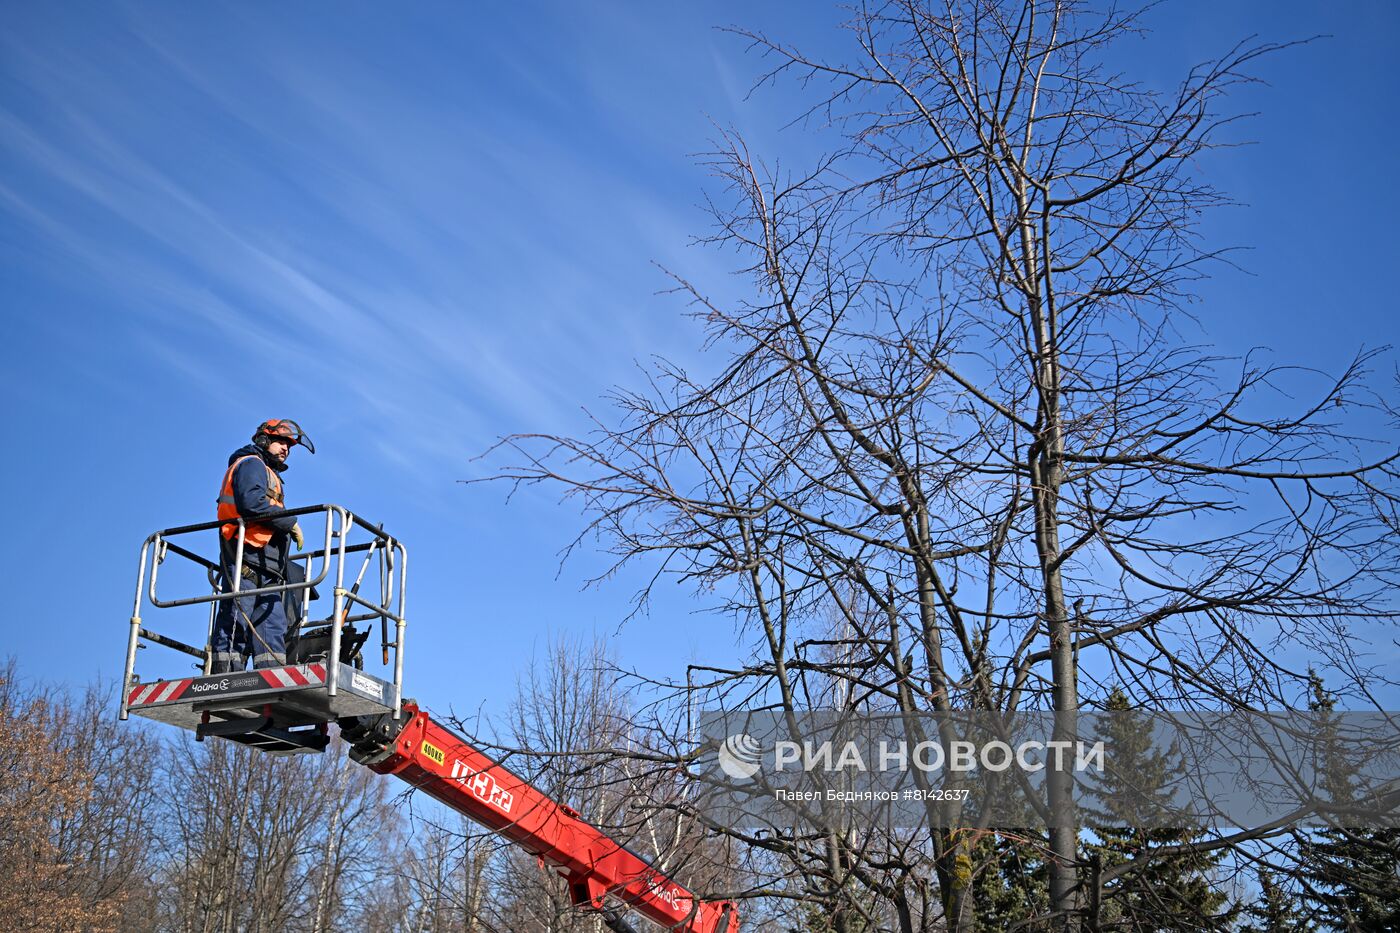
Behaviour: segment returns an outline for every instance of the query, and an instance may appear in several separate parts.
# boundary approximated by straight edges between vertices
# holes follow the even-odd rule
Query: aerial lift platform
[[[667,929],[687,933],[739,933],[739,917],[732,902],[701,900],[652,864],[476,748],[402,694],[407,552],[400,541],[339,505],[326,504],[288,510],[286,515],[325,518],[321,547],[291,556],[303,578],[260,588],[243,587],[244,523],[238,520],[232,589],[225,593],[218,558],[201,555],[194,540],[213,541],[224,520],[181,526],[152,533],[142,546],[126,655],[120,719],[135,715],[193,731],[198,741],[216,737],[279,755],[321,753],[328,745],[331,722],[350,745],[350,758],[380,774],[392,774],[536,856],[540,864],[564,876],[575,905],[594,911],[615,933],[635,933],[625,914],[629,908]],[[298,610],[290,625],[286,666],[211,675],[213,625],[220,603],[231,598],[277,593]],[[195,607],[205,606],[202,646],[153,630],[142,619],[142,609],[179,610],[189,628]],[[136,672],[138,655],[152,645],[190,656],[196,674],[145,680]],[[318,623],[310,620],[310,606],[326,582],[331,581],[331,615]],[[377,622],[381,663],[366,671],[364,648]],[[161,598],[161,570],[172,557],[182,559],[164,570],[178,591],[197,594]]]

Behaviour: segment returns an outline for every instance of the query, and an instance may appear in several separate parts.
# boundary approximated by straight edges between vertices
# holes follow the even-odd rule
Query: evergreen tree
[[[1309,905],[1331,928],[1356,933],[1391,933],[1400,929],[1400,831],[1394,828],[1376,829],[1329,828],[1318,832],[1302,845],[1305,869],[1304,896]]]
[[[1239,913],[1237,908],[1226,909],[1228,894],[1218,889],[1210,876],[1221,860],[1221,853],[1188,851],[1170,855],[1160,854],[1160,850],[1199,841],[1205,835],[1193,827],[1150,828],[1170,804],[1175,748],[1164,752],[1153,749],[1151,724],[1145,715],[1134,712],[1125,692],[1115,687],[1104,706],[1107,716],[1103,733],[1109,772],[1089,779],[1084,811],[1099,826],[1094,831],[1100,842],[1087,846],[1090,856],[1097,856],[1102,872],[1127,867],[1103,885],[1100,916],[1089,920],[1101,929],[1130,929],[1136,931],[1230,931]]]
[[[1046,916],[1049,910],[1048,867],[1042,854],[1048,848],[1042,831],[1035,842],[1029,840],[1038,834],[1031,829],[984,836],[972,848],[971,855],[976,871],[973,881],[973,900],[977,929],[989,931],[1016,928],[1031,931],[1049,928],[1048,922],[1041,926],[1030,924],[1033,918]]]
[[[1400,930],[1400,829],[1329,826],[1304,837],[1300,843],[1300,859],[1304,871],[1303,886],[1305,902],[1329,928],[1354,933],[1383,933]],[[1317,674],[1312,672],[1310,710],[1321,714],[1321,748],[1324,768],[1320,791],[1338,803],[1351,800],[1355,788],[1352,763],[1336,737],[1331,718],[1335,703]]]
[[[1050,930],[1049,864],[1046,857],[1050,845],[1045,828],[1031,828],[1038,822],[1032,806],[1009,774],[984,774],[980,792],[969,801],[964,812],[970,824],[1002,827],[1024,827],[977,833],[968,848],[971,879],[971,899],[976,931],[1020,930],[1031,933]],[[983,741],[1002,737],[999,730],[974,737]]]
[[[1269,870],[1261,870],[1259,874],[1260,894],[1258,901],[1244,910],[1244,915],[1250,921],[1241,927],[1239,933],[1313,933],[1318,929],[1303,911],[1297,896],[1282,886]]]

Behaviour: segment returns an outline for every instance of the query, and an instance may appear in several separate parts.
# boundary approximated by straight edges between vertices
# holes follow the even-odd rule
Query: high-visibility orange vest
[[[250,454],[239,459],[230,464],[225,474],[220,492],[216,517],[221,520],[228,519],[237,519],[239,515],[234,498],[233,477],[236,469],[243,462],[250,459],[258,460],[267,471],[267,499],[270,504],[279,508],[284,507],[281,481],[273,469],[266,464],[260,456]],[[269,542],[277,529],[263,523],[249,521],[245,523],[244,545],[253,548],[262,548]],[[231,540],[236,538],[238,529],[236,524],[226,524],[220,527],[223,538]]]

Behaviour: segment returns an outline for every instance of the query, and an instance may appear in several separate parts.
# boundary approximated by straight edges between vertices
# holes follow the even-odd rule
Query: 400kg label
[[[428,758],[440,765],[445,763],[445,753],[441,750],[426,740],[422,744],[422,753]]]

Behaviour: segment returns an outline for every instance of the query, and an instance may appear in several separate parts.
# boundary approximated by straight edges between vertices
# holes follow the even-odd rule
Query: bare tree
[[[148,930],[156,894],[151,879],[155,864],[153,839],[161,810],[166,804],[155,778],[161,745],[149,731],[128,729],[113,721],[110,710],[112,689],[100,682],[86,689],[76,701],[65,699],[57,734],[52,737],[69,766],[67,778],[84,786],[80,805],[65,813],[53,828],[53,838],[62,862],[74,866],[73,890],[89,904],[113,906],[118,911],[116,929],[136,931]]]
[[[686,789],[673,762],[639,755],[653,731],[635,677],[617,668],[604,640],[583,641],[563,636],[552,641],[519,678],[517,695],[503,729],[496,731],[478,723],[455,723],[479,747],[492,750],[498,759],[553,800],[568,807],[684,884],[705,886],[724,860],[709,849],[678,801]],[[459,897],[473,898],[470,914],[484,929],[602,933],[602,920],[596,912],[578,910],[562,877],[541,869],[533,857],[490,836],[462,833],[454,863],[473,870]],[[630,921],[643,930],[654,928],[638,916]],[[449,835],[441,826],[434,835],[444,839]]]
[[[398,813],[388,803],[387,789],[376,774],[350,766],[335,743],[325,755],[277,758],[223,741],[200,743],[189,740],[173,745],[162,781],[175,806],[170,809],[163,877],[162,925],[168,929],[210,933],[232,931],[334,930],[361,914],[375,898],[375,884],[391,870],[396,853]]]
[[[1392,622],[1400,543],[1387,523],[1398,504],[1394,415],[1367,387],[1368,352],[1335,377],[1262,360],[1221,358],[1187,340],[1192,286],[1223,253],[1199,241],[1199,215],[1229,199],[1203,179],[1202,157],[1228,142],[1223,98],[1274,45],[1240,45],[1192,70],[1173,92],[1154,92],[1103,68],[1107,47],[1140,28],[1130,12],[1091,12],[1068,0],[898,0],[854,11],[852,63],[824,61],[760,35],[744,34],[776,64],[765,80],[791,77],[822,93],[807,118],[845,130],[840,152],[805,173],[771,171],[728,134],[710,163],[720,184],[711,243],[744,256],[751,296],[735,305],[710,300],[700,285],[675,277],[710,326],[710,346],[726,355],[718,376],[701,379],[662,361],[645,389],[619,392],[593,437],[517,435],[504,443],[518,458],[498,475],[516,483],[556,482],[581,501],[596,532],[622,563],[639,559],[721,597],[748,637],[740,666],[717,670],[708,695],[795,711],[834,677],[857,703],[906,711],[1054,709],[1069,730],[1075,713],[1121,683],[1138,704],[1220,709],[1299,705],[1308,674],[1280,663],[1281,647],[1306,645],[1362,701],[1392,673],[1367,667],[1356,633]],[[840,834],[782,840],[717,826],[786,865],[762,893],[846,903],[902,930],[974,927],[975,832],[933,829],[923,841]],[[1049,836],[1023,840],[1048,861],[1049,920],[1066,929],[1085,917],[1078,819],[1068,776],[1052,774],[1040,808]],[[936,879],[936,910],[925,907],[929,875]],[[1239,839],[1215,836],[1197,845],[1217,849]]]
[[[141,733],[119,733],[105,717],[105,691],[95,687],[77,702],[55,689],[22,686],[13,661],[0,674],[0,866],[7,880],[0,892],[0,913],[9,929],[92,932],[147,929],[146,910],[152,893],[148,883],[152,861],[148,843],[156,797],[150,782],[153,742]]]

